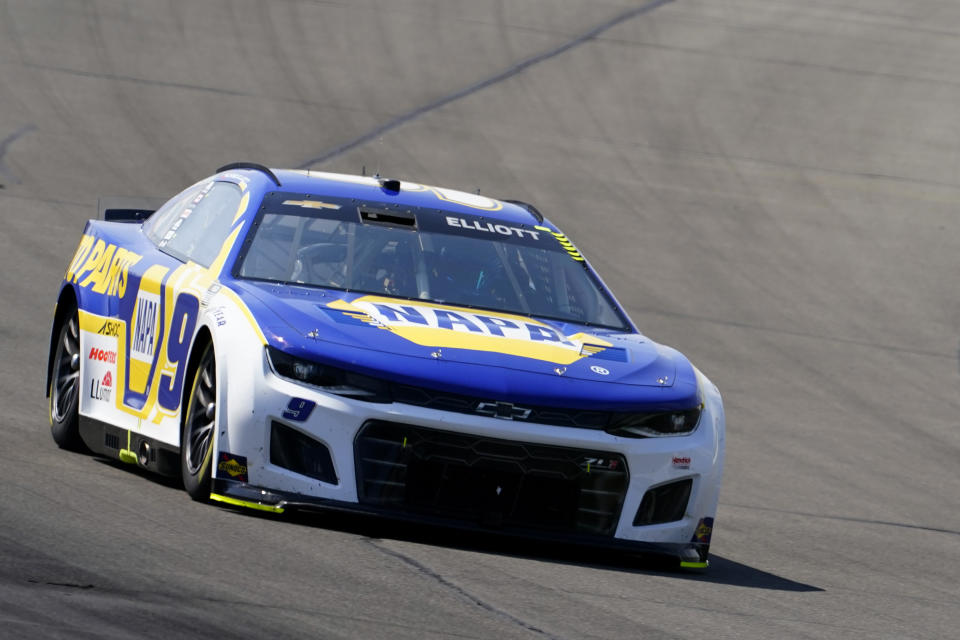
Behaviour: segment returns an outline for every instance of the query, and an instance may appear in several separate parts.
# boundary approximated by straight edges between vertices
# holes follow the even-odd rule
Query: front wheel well
[[[204,326],[200,328],[195,338],[190,351],[190,356],[184,374],[182,389],[182,394],[180,406],[181,410],[181,435],[183,422],[187,405],[191,392],[193,376],[196,370],[204,351],[208,344],[212,346],[212,336],[208,328]]]

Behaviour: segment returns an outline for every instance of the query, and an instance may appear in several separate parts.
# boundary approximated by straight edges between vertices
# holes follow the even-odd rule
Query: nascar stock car
[[[722,473],[725,421],[718,389],[681,354],[642,335],[572,242],[531,205],[397,180],[309,171],[275,170],[238,162],[193,185],[154,211],[112,209],[88,223],[58,291],[48,362],[49,414],[53,437],[61,447],[92,452],[166,475],[180,475],[191,498],[274,512],[295,508],[345,509],[422,522],[669,555],[685,567],[705,568]]]

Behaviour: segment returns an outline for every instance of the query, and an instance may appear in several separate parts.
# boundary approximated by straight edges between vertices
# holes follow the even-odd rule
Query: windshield
[[[330,288],[550,318],[560,321],[626,329],[623,317],[587,267],[582,257],[568,240],[544,227],[502,223],[496,219],[377,203],[363,204],[338,198],[272,193],[267,196],[235,274],[239,277]]]

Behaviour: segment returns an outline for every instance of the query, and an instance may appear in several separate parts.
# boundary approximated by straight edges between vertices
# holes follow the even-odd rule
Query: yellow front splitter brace
[[[705,569],[709,567],[709,562],[707,561],[701,562],[681,561],[680,566],[681,568],[690,569]]]
[[[138,455],[130,449],[131,439],[131,431],[127,430],[127,448],[119,451],[119,458],[122,462],[130,464],[138,464]]]
[[[263,511],[275,513],[284,513],[283,507],[238,499],[211,492],[210,497],[212,501],[220,502],[231,505]]]

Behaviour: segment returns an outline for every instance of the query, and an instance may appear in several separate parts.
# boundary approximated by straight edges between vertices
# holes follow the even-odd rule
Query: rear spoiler
[[[134,223],[140,223],[147,219],[150,215],[164,204],[165,200],[156,198],[132,197],[103,197],[98,200],[98,219],[106,221]]]

